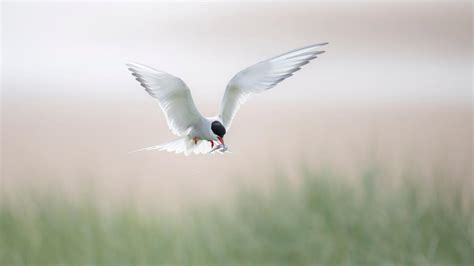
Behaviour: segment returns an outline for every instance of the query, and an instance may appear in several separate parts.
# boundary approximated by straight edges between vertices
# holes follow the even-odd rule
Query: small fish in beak
[[[228,151],[228,146],[224,144],[218,144],[220,145],[216,145],[213,149],[210,149],[212,150],[208,152],[211,153],[212,153],[216,151],[223,153],[227,151]]]

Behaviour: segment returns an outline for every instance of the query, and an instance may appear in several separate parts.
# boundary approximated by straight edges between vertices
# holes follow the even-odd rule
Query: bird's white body
[[[211,123],[217,120],[216,117],[204,117],[197,122],[198,123],[192,125],[188,128],[188,132],[182,137],[167,143],[162,144],[137,150],[132,152],[147,150],[156,150],[156,149],[179,153],[184,153],[186,156],[192,153],[197,154],[203,154],[213,152],[217,145],[212,145],[210,141],[212,140],[213,142],[218,143],[219,139],[211,130]]]
[[[167,73],[136,63],[127,63],[129,69],[135,77],[150,95],[157,100],[159,105],[164,113],[170,130],[180,138],[167,143],[138,150],[165,150],[188,155],[192,153],[197,154],[204,154],[214,151],[213,147],[215,142],[220,142],[217,150],[226,151],[227,147],[223,142],[223,138],[240,106],[245,102],[250,95],[263,92],[272,88],[280,82],[289,77],[324,51],[317,50],[327,43],[321,43],[301,48],[261,62],[251,66],[241,71],[234,76],[227,85],[218,115],[214,117],[205,117],[201,115],[195,106],[189,88],[181,79]]]

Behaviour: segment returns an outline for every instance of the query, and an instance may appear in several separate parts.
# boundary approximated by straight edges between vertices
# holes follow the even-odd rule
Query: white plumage
[[[289,77],[324,51],[319,50],[325,43],[321,43],[294,50],[289,52],[255,64],[237,73],[228,83],[221,104],[219,114],[215,117],[203,117],[197,109],[193,101],[190,90],[184,82],[179,78],[164,72],[136,63],[128,63],[127,65],[132,74],[152,97],[156,99],[164,113],[170,130],[176,135],[182,138],[163,144],[138,150],[139,151],[156,149],[185,154],[185,155],[207,153],[212,150],[212,142],[223,142],[223,136],[230,127],[233,119],[241,105],[247,100],[250,95],[262,92],[272,88],[280,82]]]
[[[132,73],[149,94],[149,95],[158,100],[159,105],[164,113],[170,130],[177,136],[183,136],[188,134],[188,129],[197,123],[203,118],[195,106],[191,94],[190,90],[187,86],[181,79],[161,71],[158,71],[149,67],[135,63],[128,63],[127,65]]]

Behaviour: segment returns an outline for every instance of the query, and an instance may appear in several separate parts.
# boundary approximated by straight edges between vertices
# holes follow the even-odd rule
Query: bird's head
[[[222,124],[222,123],[218,121],[214,121],[213,123],[212,121],[211,128],[212,132],[214,133],[221,144],[224,144],[224,142],[223,138],[226,133],[226,129],[225,128]]]

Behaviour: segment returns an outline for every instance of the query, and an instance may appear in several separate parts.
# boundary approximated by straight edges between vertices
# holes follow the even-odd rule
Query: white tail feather
[[[163,144],[162,144],[144,148],[129,152],[129,153],[133,153],[143,151],[147,151],[156,150],[172,152],[179,153],[183,153],[187,156],[193,153],[196,154],[207,154],[211,149],[209,141],[199,140],[196,145],[190,137],[186,136]]]

